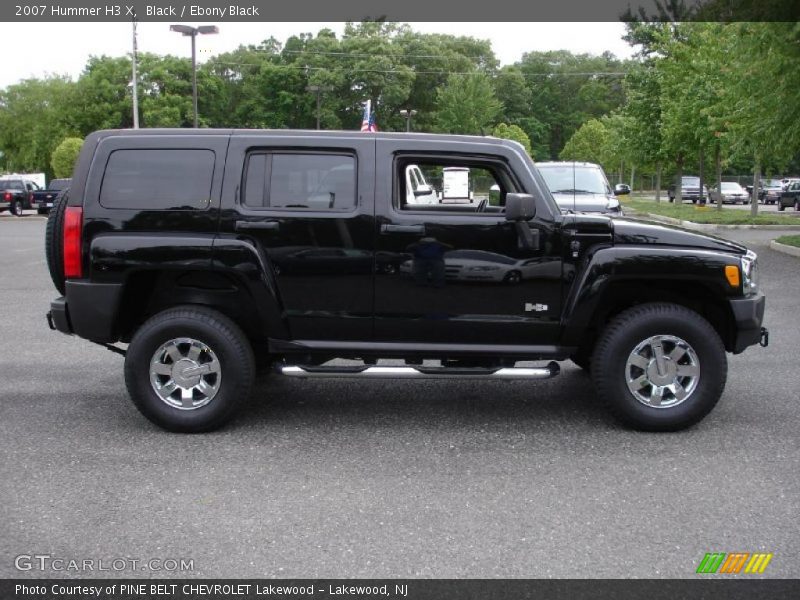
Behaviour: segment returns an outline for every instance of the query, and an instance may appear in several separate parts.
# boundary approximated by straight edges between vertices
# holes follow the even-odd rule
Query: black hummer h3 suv
[[[637,220],[571,213],[562,214],[537,169],[518,143],[493,138],[416,134],[234,130],[97,131],[85,140],[69,191],[56,204],[47,225],[46,252],[52,278],[61,295],[46,314],[51,328],[99,343],[125,355],[125,379],[132,401],[149,420],[172,431],[208,431],[228,421],[249,393],[259,364],[282,376],[376,378],[380,377],[538,379],[558,375],[558,361],[569,359],[590,373],[598,397],[626,425],[646,430],[676,430],[700,421],[715,405],[723,392],[727,371],[726,352],[737,353],[768,338],[762,324],[765,302],[756,282],[756,255],[733,242]],[[421,203],[408,185],[407,169],[443,185]],[[518,365],[525,361],[549,361],[543,366]]]

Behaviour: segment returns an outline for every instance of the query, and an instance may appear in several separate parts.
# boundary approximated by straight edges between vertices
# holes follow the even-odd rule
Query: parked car
[[[722,203],[741,204],[746,204],[750,203],[750,197],[747,191],[735,182],[722,182],[719,191],[715,186],[713,189],[714,193],[719,192],[722,194]]]
[[[784,189],[782,180],[778,179],[771,179],[766,181],[764,185],[763,202],[765,204],[777,204]]]
[[[765,192],[763,180],[762,179],[759,183],[757,198],[759,202],[763,202]],[[753,188],[753,184],[745,185],[745,188],[749,196],[752,198]]]
[[[22,216],[24,210],[28,210],[32,208],[32,204],[34,192],[38,187],[34,182],[21,179],[0,179],[0,211],[8,210],[12,214],[18,217]]]
[[[793,183],[799,181],[800,181],[800,178],[792,177],[788,177],[790,178],[783,178],[781,181],[783,188],[784,191],[788,190],[789,186]]]
[[[704,184],[702,194],[700,190],[700,178],[697,176],[683,176],[681,179],[681,195],[682,201],[691,200],[694,205],[699,201],[706,202],[708,198],[708,188]],[[676,186],[673,182],[668,189],[668,194],[669,202],[674,202],[676,197]]]
[[[795,211],[800,211],[800,181],[795,181],[790,183],[787,190],[782,193],[779,200],[778,209],[779,211],[783,211],[788,207],[793,207]]]
[[[54,201],[58,194],[69,187],[71,179],[67,178],[57,179],[52,179],[46,189],[38,189],[33,192],[32,204],[37,210],[37,214],[47,214],[52,207]]]
[[[124,356],[124,380],[133,403],[150,421],[170,431],[195,432],[220,428],[243,406],[253,387],[256,361],[283,377],[434,378],[533,380],[554,377],[566,358],[590,372],[597,397],[626,425],[645,430],[677,430],[698,422],[713,409],[724,391],[727,355],[769,340],[762,323],[766,301],[758,286],[757,256],[739,243],[641,220],[561,211],[537,168],[519,143],[488,137],[345,132],[179,129],[102,131],[90,135],[83,145],[68,195],[59,196],[48,219],[44,250],[57,295],[46,316],[50,328],[96,343]],[[404,170],[410,163],[437,169],[458,166],[486,172],[501,189],[501,205],[407,205]],[[413,279],[371,268],[371,257],[408,262],[407,254],[417,262]],[[506,285],[476,285],[460,276],[466,267],[476,274],[502,275]],[[336,200],[312,206],[308,199],[334,194]],[[518,365],[519,361],[549,361],[542,366]],[[513,286],[507,277],[517,267],[520,275]],[[402,359],[406,365],[379,363],[385,359]],[[461,270],[447,276],[447,263]]]
[[[547,184],[549,189],[562,211],[569,211],[587,213],[601,213],[613,215],[622,215],[623,211],[616,194],[630,193],[625,191],[622,184],[613,192],[602,168],[596,164],[585,162],[540,162],[535,164]]]

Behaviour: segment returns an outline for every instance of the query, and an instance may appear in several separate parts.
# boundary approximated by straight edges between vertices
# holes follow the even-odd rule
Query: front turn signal
[[[738,266],[728,265],[725,268],[725,275],[728,282],[732,287],[738,288],[741,282],[740,275],[740,271]]]

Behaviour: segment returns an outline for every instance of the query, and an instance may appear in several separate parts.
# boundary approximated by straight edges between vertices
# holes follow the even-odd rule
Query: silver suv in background
[[[587,213],[602,213],[612,215],[623,215],[622,209],[616,195],[623,192],[622,185],[612,190],[603,169],[599,165],[586,162],[537,162],[536,166],[547,184],[554,198],[562,211],[569,211]]]

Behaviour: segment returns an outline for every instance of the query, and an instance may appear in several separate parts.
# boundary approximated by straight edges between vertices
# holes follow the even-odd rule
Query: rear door
[[[262,257],[276,291],[282,318],[292,340],[346,340],[363,341],[372,339],[373,283],[375,268],[374,243],[374,135],[314,136],[246,133],[232,135],[228,156],[220,234],[233,236],[253,244]]]

